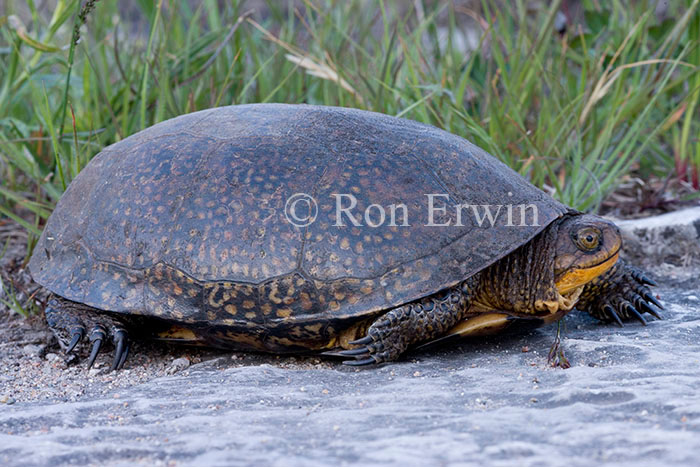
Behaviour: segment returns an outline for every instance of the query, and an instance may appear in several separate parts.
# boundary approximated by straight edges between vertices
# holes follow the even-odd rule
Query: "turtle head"
[[[620,232],[617,226],[613,223],[597,216],[583,214],[565,218],[559,226],[555,249],[554,272],[554,279],[558,292],[562,295],[566,295],[576,290],[607,271],[617,262],[622,242]]]
[[[485,281],[485,285],[479,288],[479,294],[474,300],[476,309],[485,312],[496,310],[519,316],[535,315],[549,319],[557,319],[562,316],[560,312],[568,312],[576,305],[585,285],[611,268],[617,261],[622,241],[619,230],[613,223],[599,217],[585,214],[571,214],[563,217],[553,223],[530,241],[524,244],[507,256],[493,264],[480,275],[480,280]]]

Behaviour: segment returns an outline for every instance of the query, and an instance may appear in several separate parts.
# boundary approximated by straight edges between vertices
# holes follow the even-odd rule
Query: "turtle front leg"
[[[124,364],[128,355],[130,345],[127,330],[116,320],[106,315],[101,311],[88,306],[73,302],[57,296],[51,296],[45,311],[47,323],[56,336],[62,348],[68,353],[74,350],[86,336],[92,345],[88,363],[88,369],[92,366],[105,341],[111,338],[115,348],[114,359],[110,371],[120,369]]]
[[[380,363],[395,360],[412,344],[436,338],[444,334],[465,317],[470,305],[470,285],[466,282],[458,286],[447,290],[441,293],[392,309],[375,321],[369,328],[365,337],[349,343],[360,347],[338,352],[339,355],[352,357],[356,360],[343,361],[344,364],[356,366]]]
[[[648,286],[656,286],[655,282],[647,277],[641,270],[626,263],[620,259],[611,269],[586,285],[580,297],[576,307],[587,312],[597,319],[607,322],[614,322],[623,327],[623,320],[636,319],[646,326],[647,322],[642,313],[648,313],[660,320],[663,307],[650,290]]]

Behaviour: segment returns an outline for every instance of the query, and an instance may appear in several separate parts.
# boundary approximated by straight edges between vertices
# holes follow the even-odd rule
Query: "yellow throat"
[[[556,283],[556,287],[561,295],[565,295],[586,284],[592,280],[608,271],[617,261],[619,256],[619,252],[616,253],[606,260],[599,264],[589,268],[572,270],[563,275]]]

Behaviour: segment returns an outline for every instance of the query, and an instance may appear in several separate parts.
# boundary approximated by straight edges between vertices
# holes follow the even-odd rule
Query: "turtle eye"
[[[577,232],[574,236],[574,240],[579,249],[586,251],[591,251],[597,249],[600,243],[601,232],[597,229],[593,227],[585,227]]]

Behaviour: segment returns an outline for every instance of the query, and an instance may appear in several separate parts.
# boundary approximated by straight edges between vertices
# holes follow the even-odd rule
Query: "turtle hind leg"
[[[395,308],[389,311],[376,320],[369,328],[366,336],[349,343],[358,347],[334,353],[338,355],[354,358],[343,362],[348,365],[361,366],[395,360],[412,344],[429,340],[444,334],[464,317],[469,307],[469,287],[466,282],[461,285],[412,303]]]
[[[576,307],[587,312],[597,319],[606,322],[614,322],[621,326],[625,320],[635,319],[646,326],[647,321],[642,314],[646,313],[658,319],[662,319],[661,315],[662,305],[654,296],[648,286],[656,286],[655,282],[647,277],[641,270],[620,260],[611,269],[585,286]]]
[[[68,353],[72,352],[86,337],[91,345],[90,355],[88,361],[88,369],[92,366],[104,343],[110,339],[114,345],[115,351],[111,371],[122,368],[128,356],[130,344],[128,333],[123,324],[113,317],[106,315],[103,311],[56,296],[51,296],[45,311],[46,320],[49,326],[56,336],[62,348]]]

